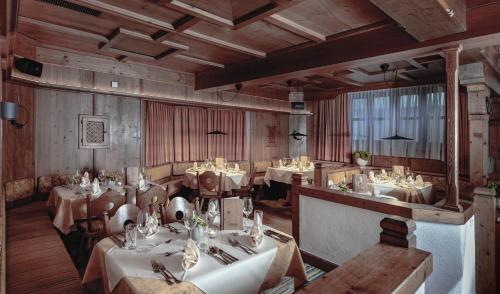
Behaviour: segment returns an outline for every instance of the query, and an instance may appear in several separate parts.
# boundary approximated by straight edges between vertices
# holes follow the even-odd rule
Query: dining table
[[[425,182],[420,185],[410,185],[406,183],[398,183],[395,181],[377,181],[373,182],[367,183],[367,188],[369,193],[374,194],[374,190],[381,195],[391,196],[396,198],[400,201],[415,203],[430,204],[432,201],[433,184],[430,182]]]
[[[213,171],[218,177],[221,172],[223,176],[222,185],[222,191],[228,192],[234,189],[239,189],[243,186],[248,185],[248,177],[246,171],[242,170],[230,169],[215,169],[199,167],[191,167],[186,170],[185,175],[183,179],[183,186],[193,189],[198,189],[196,173],[201,174],[206,171]]]
[[[281,167],[268,167],[265,174],[264,178],[264,182],[269,186],[271,186],[271,181],[283,183],[288,185],[292,184],[292,178],[293,174],[301,174],[307,176],[309,180],[314,178],[314,167],[308,166],[301,169],[301,168],[294,166],[285,166]]]
[[[250,255],[239,247],[234,247],[230,244],[229,239],[236,240],[245,246],[250,246],[250,236],[242,231],[232,230],[226,230],[220,231],[217,237],[208,241],[209,246],[217,248],[233,256],[235,261],[228,264],[222,262],[207,251],[202,251],[198,261],[194,267],[186,271],[181,266],[183,255],[182,251],[186,246],[188,238],[187,232],[183,225],[173,222],[174,231],[165,227],[161,227],[155,236],[145,239],[140,237],[137,241],[137,248],[129,250],[123,247],[123,240],[114,236],[106,238],[97,243],[92,253],[83,278],[83,285],[101,282],[105,293],[221,293],[258,293],[271,288],[279,284],[284,276],[293,277],[295,288],[302,285],[307,281],[304,265],[297,245],[292,237],[275,230],[273,231],[289,238],[286,242],[265,235],[261,245],[257,247],[251,247],[257,254]],[[178,281],[170,284],[161,274],[154,271],[152,267],[152,261],[163,265]],[[167,252],[171,253],[168,257]]]
[[[91,186],[83,187],[76,185],[68,185],[57,186],[52,189],[47,200],[46,207],[53,210],[54,214],[53,225],[62,233],[68,235],[72,230],[76,221],[86,219],[86,195],[90,193],[92,189]],[[95,199],[102,195],[108,188],[109,188],[119,191],[125,198],[125,191],[122,187],[109,186],[101,187],[101,191],[95,194],[91,194],[91,198]]]

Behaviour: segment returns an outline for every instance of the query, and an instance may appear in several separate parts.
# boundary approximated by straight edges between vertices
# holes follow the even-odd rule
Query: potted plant
[[[357,164],[362,167],[366,166],[368,163],[370,157],[370,153],[366,151],[357,151],[353,153],[353,157],[356,163]]]

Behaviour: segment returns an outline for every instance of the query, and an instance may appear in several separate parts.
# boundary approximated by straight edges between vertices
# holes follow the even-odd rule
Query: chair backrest
[[[273,165],[271,161],[255,161],[253,164],[255,168],[257,174],[258,173],[264,173],[266,172],[268,167],[272,167]]]
[[[126,167],[126,177],[125,184],[131,186],[137,186],[139,181],[139,171],[140,173],[139,167]]]
[[[158,204],[167,202],[167,191],[162,186],[154,185],[146,191],[142,192],[140,190],[136,190],[136,205],[141,209],[145,209],[149,207],[147,206],[153,202],[157,202]],[[156,197],[156,201],[152,200]]]
[[[100,196],[92,201],[90,194],[87,194],[86,201],[87,227],[88,226],[88,231],[92,231],[92,219],[97,218],[101,218],[106,210],[109,215],[114,215],[117,209],[124,204],[125,204],[126,198],[119,193],[115,191],[110,190],[105,192]]]
[[[195,206],[184,198],[182,197],[176,197],[171,199],[168,205],[164,204],[160,204],[160,212],[161,220],[163,224],[167,224],[173,222],[182,220],[184,217],[184,212],[186,209],[195,209]]]
[[[138,213],[140,210],[137,206],[130,204],[124,204],[117,209],[114,215],[110,217],[110,215],[105,210],[104,215],[104,224],[106,235],[110,235],[123,232],[125,231],[125,226],[129,223],[136,223]]]
[[[215,172],[211,171],[205,171],[201,174],[200,175],[197,171],[197,178],[199,189],[200,191],[204,189],[210,191],[216,191],[220,196],[222,184],[222,179],[223,175],[221,171],[218,177]]]
[[[392,171],[397,174],[401,176],[402,176],[406,175],[404,173],[405,167],[402,165],[393,165],[392,167]]]

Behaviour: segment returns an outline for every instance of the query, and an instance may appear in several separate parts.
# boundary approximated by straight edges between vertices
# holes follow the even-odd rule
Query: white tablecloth
[[[51,207],[55,208],[55,212],[53,224],[58,230],[65,234],[69,234],[73,225],[74,225],[76,220],[86,219],[86,194],[90,192],[78,186],[62,186],[54,187],[51,191],[48,199],[46,203],[46,207]],[[92,199],[97,198],[105,192],[107,188],[101,188],[101,192],[95,195],[92,195]]]
[[[297,168],[287,167],[278,168],[272,167],[268,167],[265,174],[264,179],[265,183],[270,187],[270,180],[287,184],[292,184],[292,177],[294,173],[302,174],[306,176],[310,179],[314,179],[314,169],[308,168],[301,171]]]
[[[396,197],[398,200],[403,201],[409,202],[411,196],[411,192],[412,188],[404,186],[404,187],[397,185],[394,183],[389,182],[387,183],[368,183],[367,185],[369,193],[373,193],[374,187],[377,187],[381,195],[384,195]],[[427,182],[421,187],[414,187],[415,191],[418,195],[418,196],[425,200],[425,203],[430,204],[432,193],[432,183]]]
[[[246,172],[242,170],[238,171],[216,170],[217,177],[221,171],[223,174],[223,178],[222,183],[223,187],[222,191],[230,191],[233,189],[238,189],[248,184],[248,181]],[[196,171],[191,169],[187,169],[183,181],[183,185],[192,189],[197,189]],[[200,176],[204,170],[199,170]]]
[[[229,245],[227,239],[233,231],[224,231],[215,239],[210,239],[210,245],[214,245],[224,250],[240,260],[229,265],[223,265],[209,255],[202,253],[198,264],[187,272],[184,278],[206,293],[257,293],[260,288],[273,261],[277,251],[277,246],[274,240],[266,236],[261,246],[255,250],[260,254],[249,256],[240,249]],[[115,246],[108,251],[105,256],[106,270],[108,274],[108,285],[111,292],[123,277],[134,277],[154,279],[164,279],[161,275],[153,272],[151,266],[152,259],[160,262],[180,280],[184,272],[181,266],[182,252],[168,257],[164,256],[165,251],[176,251],[184,248],[187,238],[186,234],[175,234],[166,229],[162,228],[156,236],[146,240],[139,238],[138,243],[139,248],[145,244],[152,244],[170,239],[175,239],[171,243],[158,246],[147,252],[138,253],[133,250],[122,249]],[[233,237],[244,243],[249,244],[246,236]],[[185,232],[184,228],[179,224],[173,225]]]

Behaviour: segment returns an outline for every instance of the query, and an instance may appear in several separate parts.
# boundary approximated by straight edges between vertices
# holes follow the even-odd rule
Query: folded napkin
[[[386,169],[382,169],[381,171],[381,175],[384,177],[388,176],[387,175],[387,174],[385,170]]]
[[[96,178],[95,177],[92,185],[92,194],[95,195],[99,194],[101,192],[98,179]]]
[[[315,169],[315,166],[313,162],[310,162],[309,167],[311,169]]]
[[[195,170],[198,166],[197,162],[195,161],[193,165],[193,167]]]
[[[195,266],[198,262],[200,258],[200,253],[199,249],[195,243],[192,239],[188,239],[187,241],[186,248],[185,246],[182,262],[182,267],[185,269],[189,269]]]
[[[90,185],[89,173],[87,172],[85,172],[82,178],[80,185],[81,187],[85,187]]]
[[[143,190],[145,186],[146,182],[145,184],[145,180],[144,177],[142,173],[139,174],[139,179],[138,184],[139,190]]]
[[[370,171],[369,174],[369,180],[373,183],[377,182],[376,181],[376,179],[373,171]]]
[[[235,163],[234,169],[235,171],[239,171],[240,169],[239,164],[237,163]]]
[[[334,184],[335,183],[331,180],[328,180],[328,187],[331,188]]]
[[[301,171],[301,173],[304,169],[302,162],[300,162],[299,161],[298,166],[299,171]]]
[[[417,175],[416,177],[416,181],[415,182],[416,186],[421,187],[425,186],[424,185],[424,182],[422,177],[421,175]]]
[[[281,159],[278,161],[278,167],[281,167],[279,168],[283,167],[283,163]]]

